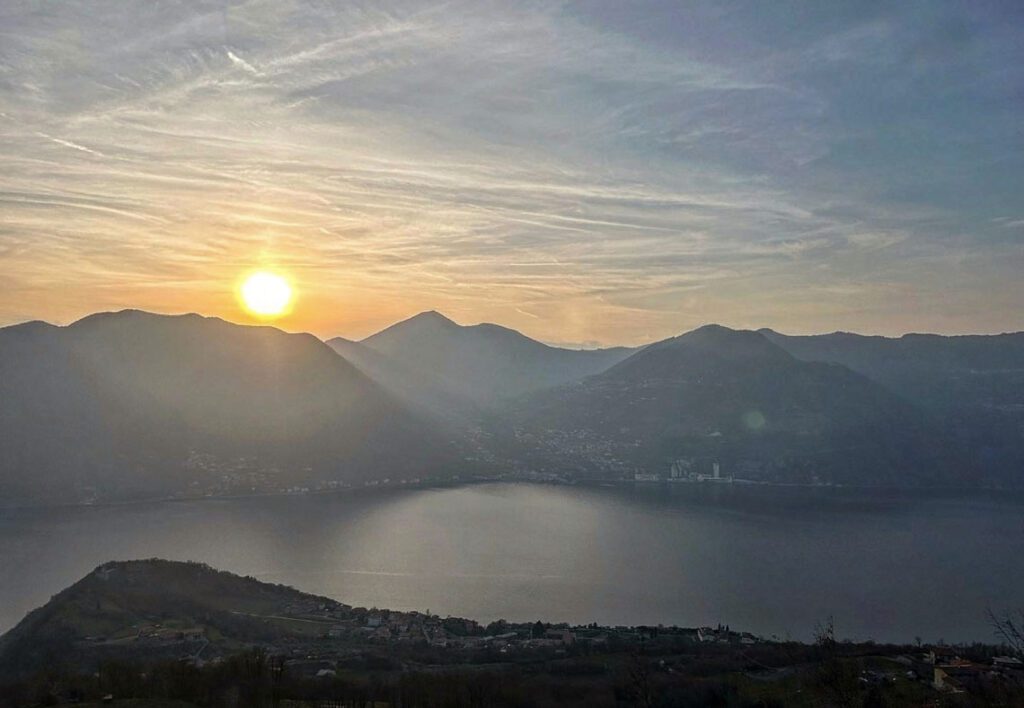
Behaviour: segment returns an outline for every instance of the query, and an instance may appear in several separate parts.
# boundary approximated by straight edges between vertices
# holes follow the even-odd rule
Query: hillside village
[[[760,637],[729,627],[608,626],[495,621],[488,624],[430,613],[358,607],[217,571],[201,564],[152,560],[105,564],[34,612],[0,641],[0,706],[34,706],[41,691],[57,702],[70,697],[180,696],[197,701],[187,705],[223,705],[196,693],[202,685],[258,685],[273,695],[334,697],[375,696],[386,705],[437,705],[408,702],[411,681],[418,691],[476,691],[480,679],[487,676],[494,705],[518,705],[524,694],[536,699],[528,704],[544,704],[570,684],[582,702],[557,701],[551,705],[646,705],[636,699],[638,689],[660,695],[731,696],[737,705],[816,705],[817,697],[843,695],[857,699],[853,705],[1012,705],[1024,695],[1024,662],[1006,646],[904,646],[838,641],[829,622],[813,643]]]

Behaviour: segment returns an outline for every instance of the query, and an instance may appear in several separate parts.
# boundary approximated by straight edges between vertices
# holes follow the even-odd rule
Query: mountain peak
[[[548,346],[512,329],[489,323],[461,325],[434,311],[427,311],[392,326],[361,341],[363,345],[418,374],[425,381],[431,381],[461,398],[483,405],[492,405],[502,400],[544,387],[560,384],[602,371],[627,356],[630,350],[575,352]]]
[[[453,332],[464,329],[462,326],[435,310],[428,310],[398,322],[362,340],[362,343],[370,345],[388,340],[396,336],[400,337],[411,336],[432,336],[436,333]]]
[[[679,336],[679,339],[685,338],[693,340],[718,341],[725,340],[744,336],[748,334],[758,334],[750,330],[740,330],[734,329],[715,323],[709,323],[696,328]]]
[[[435,310],[429,310],[420,313],[406,320],[406,322],[428,322],[448,326],[461,326],[441,313]]]
[[[678,347],[694,347],[704,350],[713,350],[716,354],[730,358],[746,358],[752,356],[787,357],[786,353],[760,331],[734,329],[716,324],[708,324],[662,343],[667,346]]]
[[[198,321],[225,322],[219,318],[203,316],[196,313],[168,314],[151,312],[143,310],[130,308],[116,311],[106,311],[89,314],[67,326],[72,329],[88,328],[98,323],[128,323],[151,322],[155,323],[177,321]]]
[[[681,371],[704,371],[724,364],[741,365],[776,363],[792,360],[791,356],[759,332],[750,330],[735,330],[718,324],[708,324],[678,336],[651,344],[608,370],[610,376],[645,377],[675,376]]]
[[[57,326],[41,320],[32,320],[4,327],[0,327],[0,331],[27,335],[31,335],[43,332],[47,332],[59,329]]]

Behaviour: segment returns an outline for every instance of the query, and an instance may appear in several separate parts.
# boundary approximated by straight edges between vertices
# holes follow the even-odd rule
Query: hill
[[[0,678],[27,674],[49,665],[76,665],[90,668],[106,658],[149,660],[201,654],[207,661],[263,642],[295,640],[323,635],[331,624],[329,616],[344,614],[350,609],[336,601],[303,593],[286,586],[269,584],[213,569],[204,564],[153,560],[107,563],[53,597],[46,605],[32,612],[0,639]]]
[[[409,380],[418,382],[419,391],[409,393],[410,397],[430,399],[433,391],[444,391],[447,396],[464,400],[481,407],[487,407],[517,396],[575,380],[604,370],[628,356],[633,350],[622,348],[591,350],[572,350],[544,345],[514,330],[492,324],[460,325],[432,310],[420,314],[392,326],[362,341],[362,345],[386,358],[391,367],[400,366]]]
[[[944,336],[929,334],[909,334],[896,338],[868,336],[842,332],[808,336],[790,336],[767,330],[761,330],[766,337],[801,360],[839,363],[886,386],[944,421],[944,425],[972,455],[972,464],[985,468],[996,483],[1014,485],[1022,484],[1019,471],[1024,469],[1024,332],[994,335]]]
[[[135,311],[93,315],[64,328],[32,323],[0,330],[0,465],[0,489],[6,501],[75,501],[218,491],[267,491],[328,481],[350,483],[367,479],[427,474],[451,464],[454,452],[429,426],[318,339],[305,334],[288,334],[269,327],[246,327],[196,315],[162,316]]]
[[[600,469],[628,474],[631,470],[668,477],[674,462],[679,473],[708,474],[716,460],[727,475],[766,481],[871,484],[968,483],[957,463],[962,456],[927,415],[881,386],[840,365],[798,360],[757,332],[733,330],[711,325],[649,346],[601,374],[549,391],[541,392],[513,407],[506,419],[518,433],[511,446],[542,451],[546,464],[586,475]]]

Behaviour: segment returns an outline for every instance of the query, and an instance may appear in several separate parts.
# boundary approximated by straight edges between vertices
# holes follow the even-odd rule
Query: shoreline
[[[650,480],[586,478],[572,479],[543,479],[520,477],[474,477],[411,483],[378,483],[330,489],[313,489],[295,492],[287,491],[250,492],[181,496],[162,496],[117,500],[49,503],[0,504],[0,512],[54,509],[71,509],[106,508],[180,502],[223,501],[268,498],[299,497],[336,494],[356,494],[380,491],[388,491],[442,489],[489,484],[507,484],[549,486],[568,486],[614,488],[627,488],[730,489],[820,490],[872,492],[917,493],[923,497],[938,495],[1007,493],[1024,495],[1024,488],[988,487],[900,486],[854,485],[823,483],[794,483],[751,480],[735,478],[726,483],[708,481]]]

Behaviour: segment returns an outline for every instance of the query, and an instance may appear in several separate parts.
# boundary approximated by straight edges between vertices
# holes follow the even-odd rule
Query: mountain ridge
[[[906,335],[898,339],[846,334],[789,337],[770,330],[736,330],[712,323],[641,348],[588,351],[556,348],[495,324],[461,325],[435,311],[423,312],[361,341],[336,338],[325,343],[309,333],[287,333],[269,325],[240,325],[194,313],[162,315],[131,309],[90,315],[62,327],[34,320],[0,329],[0,434],[9,442],[0,449],[0,488],[9,500],[87,501],[107,498],[113,489],[125,497],[317,488],[328,481],[342,485],[393,479],[452,477],[461,469],[622,478],[647,469],[662,473],[676,457],[719,458],[763,481],[808,482],[1020,485],[1014,473],[1024,461],[1024,335]],[[849,463],[835,466],[842,434],[855,435]],[[764,429],[757,433],[735,426],[749,413]],[[844,415],[861,427],[844,434],[838,421]],[[854,468],[891,467],[896,477],[873,470],[854,474]],[[815,472],[824,459],[841,474]],[[226,487],[210,482],[224,476]]]
[[[597,372],[624,358],[634,350],[623,348],[592,350],[576,350],[554,347],[535,340],[515,330],[491,323],[461,325],[433,310],[406,319],[360,341],[363,345],[400,363],[408,370],[459,397],[465,398],[477,406],[490,407],[525,393],[580,378]]]
[[[288,334],[268,326],[249,327],[194,315],[166,316],[134,311],[93,315],[68,326],[37,330],[0,329],[0,436],[12,442],[0,449],[0,485],[12,499],[35,494],[72,500],[119,493],[134,495],[180,493],[198,484],[199,494],[223,482],[238,487],[248,477],[269,485],[309,484],[330,479],[348,482],[388,476],[417,458],[416,476],[421,476],[451,460],[448,444],[385,390],[312,334]],[[19,471],[29,469],[36,471],[30,478]]]
[[[908,334],[898,338],[872,337],[848,333],[823,335],[790,336],[768,331],[765,335],[795,356],[806,361],[826,361],[844,365],[893,391],[937,417],[964,448],[971,451],[971,466],[987,470],[994,483],[1011,486],[1024,484],[1019,471],[1024,469],[1024,332],[989,335],[954,335]]]
[[[541,463],[576,468],[582,474],[590,467],[600,469],[609,460],[621,461],[609,469],[619,474],[639,473],[666,476],[673,461],[682,459],[690,467],[719,460],[738,476],[757,481],[860,484],[915,484],[947,481],[958,452],[943,442],[942,434],[928,416],[883,387],[839,364],[800,361],[756,331],[740,331],[713,325],[651,345],[605,371],[575,383],[538,393],[511,409],[508,426],[523,433],[515,443],[535,446],[549,454]]]

